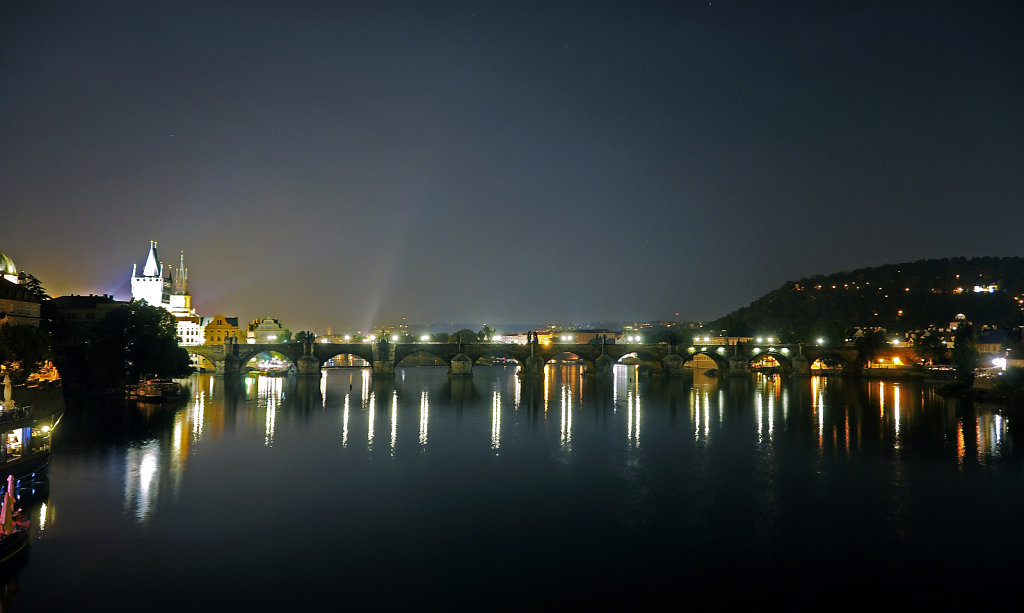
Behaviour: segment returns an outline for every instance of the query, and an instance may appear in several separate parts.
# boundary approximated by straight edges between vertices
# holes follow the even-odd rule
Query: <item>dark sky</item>
[[[277,316],[290,329],[362,328],[394,321],[529,322],[716,318],[799,276],[933,257],[1021,254],[1024,228],[1024,5],[1020,2],[503,2],[32,2],[5,2],[0,38],[0,247],[53,294],[109,293],[127,299],[132,262],[142,265],[151,238],[169,265],[184,251],[194,302],[202,315]]]

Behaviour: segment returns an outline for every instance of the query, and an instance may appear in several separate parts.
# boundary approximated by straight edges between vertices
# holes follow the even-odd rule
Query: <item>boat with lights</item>
[[[180,384],[172,379],[166,378],[145,378],[137,384],[126,386],[126,398],[146,402],[160,402],[166,400],[175,400],[181,398],[182,393],[182,389]]]
[[[4,377],[4,399],[0,406],[0,479],[4,479],[8,483],[0,482],[0,489],[6,491],[9,482],[15,488],[23,481],[33,481],[43,478],[50,459],[52,431],[58,423],[63,414],[62,395],[60,404],[46,403],[52,406],[61,408],[47,409],[42,406],[23,405],[15,403],[12,398],[10,377]]]
[[[29,521],[16,506],[17,502],[13,494],[14,486],[14,479],[13,475],[8,475],[0,504],[0,566],[16,558],[26,550],[29,544]]]
[[[61,416],[52,414],[36,415],[33,407],[23,407],[9,411],[0,411],[0,478],[13,477],[15,485],[24,480],[35,480],[43,477],[50,460],[51,444],[51,432]]]

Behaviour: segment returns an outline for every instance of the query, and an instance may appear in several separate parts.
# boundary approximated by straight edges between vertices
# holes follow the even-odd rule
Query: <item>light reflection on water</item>
[[[160,456],[161,447],[158,440],[151,440],[139,446],[129,448],[126,453],[124,483],[124,508],[133,514],[138,523],[145,524],[155,510],[160,490],[159,484]]]
[[[124,491],[125,504],[142,523],[150,516],[159,496],[159,479],[170,478],[177,491],[192,446],[203,444],[204,428],[210,420],[224,421],[223,397],[216,396],[215,378],[192,387],[197,390],[189,404],[175,414],[165,457],[161,450],[162,440],[156,439],[126,449]],[[860,446],[865,414],[855,419],[851,430],[851,406],[832,406],[828,400],[830,380],[820,375],[804,380],[809,386],[810,411],[815,427],[815,445],[820,449],[835,448],[848,457]],[[559,446],[571,455],[576,415],[583,410],[585,396],[582,369],[572,366],[547,369],[543,382],[543,403],[545,420],[552,402],[558,405]],[[777,429],[788,423],[790,385],[783,386],[781,377],[756,375],[752,381],[754,434],[759,447],[773,442]],[[880,381],[867,385],[877,407],[877,435],[899,452],[907,418],[924,397],[921,393],[907,395],[898,383]],[[720,381],[708,380],[690,386],[688,415],[695,442],[705,446],[711,444],[715,429],[727,426],[730,419],[737,416],[734,408],[725,408]],[[640,447],[644,391],[635,366],[616,365],[611,381],[613,402],[612,413],[620,415],[626,446]],[[264,445],[273,447],[278,416],[286,402],[287,378],[261,376],[245,380],[247,410],[264,413]],[[374,449],[377,397],[367,368],[359,373],[361,408],[359,416],[353,415],[350,392],[342,392],[340,404],[340,446],[348,447],[353,418],[365,420],[367,450]],[[980,465],[1004,452],[1009,419],[998,413],[984,413],[973,418],[972,439],[976,460]],[[503,420],[516,420],[522,397],[522,380],[513,378],[514,402],[509,408],[503,402],[499,384],[493,387],[489,401],[490,430],[489,445],[495,452],[502,447]],[[417,398],[416,440],[422,451],[428,448],[433,389],[420,389]],[[393,458],[400,444],[400,418],[403,395],[398,388],[391,390],[388,410],[389,450]],[[969,446],[962,418],[953,425],[950,435],[955,442],[952,451],[958,467],[963,468]],[[320,404],[324,409],[334,405],[326,373],[319,382]]]
[[[260,377],[233,383],[204,375],[192,379],[193,399],[146,436],[123,446],[118,462],[123,515],[150,533],[170,528],[183,508],[203,508],[211,519],[246,517],[246,531],[267,532],[298,499],[326,547],[311,539],[303,547],[330,550],[330,559],[372,560],[379,550],[397,561],[406,549],[389,531],[435,551],[460,541],[462,532],[495,527],[482,518],[496,516],[510,540],[490,542],[510,559],[522,560],[511,552],[550,522],[580,521],[580,535],[560,534],[560,568],[615,563],[587,544],[592,540],[646,568],[645,553],[695,549],[695,560],[707,560],[709,551],[741,550],[762,563],[775,552],[794,560],[858,554],[929,556],[924,537],[945,523],[935,515],[950,506],[950,521],[976,520],[992,511],[992,495],[969,495],[1020,473],[1009,417],[1003,410],[960,404],[929,394],[911,382],[862,382],[840,378],[785,379],[781,377],[656,379],[644,376],[635,365],[616,365],[611,378],[583,377],[579,366],[549,367],[541,381],[520,380],[507,368],[477,368],[473,380],[448,379],[440,369],[408,369],[395,380],[372,380],[368,370],[331,371],[319,379]],[[83,502],[66,494],[97,462],[57,455],[52,470],[55,494],[39,508],[37,530],[57,539],[65,528],[56,511],[77,515]],[[265,501],[268,524],[250,505],[236,506],[237,490],[259,496],[276,492]],[[227,522],[216,535],[229,547],[242,547],[243,535]],[[359,537],[355,525],[377,526],[376,520],[402,523]],[[290,475],[284,482],[257,473],[256,466]],[[144,569],[150,561],[125,555],[127,563]],[[619,542],[608,535],[617,529],[632,536]],[[315,573],[310,563],[293,562],[302,572]],[[388,439],[375,441],[378,419]],[[462,568],[468,563],[446,558],[448,567]],[[696,573],[675,560],[668,567]],[[985,473],[996,462],[1003,470]]]

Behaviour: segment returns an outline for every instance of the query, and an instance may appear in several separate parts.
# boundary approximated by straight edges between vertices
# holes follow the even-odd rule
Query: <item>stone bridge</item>
[[[336,355],[347,354],[364,359],[371,365],[373,376],[393,376],[395,367],[411,355],[430,355],[446,363],[451,376],[471,376],[473,365],[481,358],[504,358],[516,361],[520,366],[520,374],[526,376],[542,376],[545,364],[557,358],[579,359],[586,374],[610,374],[614,364],[627,357],[651,374],[674,376],[684,373],[685,363],[697,355],[705,355],[713,360],[720,374],[743,376],[752,372],[752,364],[770,355],[778,364],[776,369],[783,374],[809,375],[813,361],[822,359],[845,372],[859,372],[862,365],[858,351],[850,347],[830,347],[774,344],[768,345],[744,344],[728,346],[676,346],[665,343],[653,344],[610,343],[606,344],[550,343],[509,344],[501,343],[438,343],[430,342],[396,343],[382,341],[357,343],[314,343],[238,344],[230,341],[220,345],[186,346],[188,352],[205,358],[213,363],[217,376],[244,374],[246,364],[260,353],[275,352],[292,361],[299,375],[319,375],[324,364]]]

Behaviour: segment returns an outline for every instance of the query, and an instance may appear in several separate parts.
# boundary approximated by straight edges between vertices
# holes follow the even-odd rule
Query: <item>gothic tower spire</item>
[[[172,293],[178,295],[182,295],[187,294],[187,269],[184,265],[183,254],[183,250],[180,254],[179,265],[174,274],[174,283]]]

